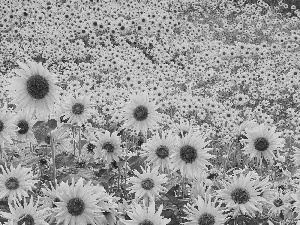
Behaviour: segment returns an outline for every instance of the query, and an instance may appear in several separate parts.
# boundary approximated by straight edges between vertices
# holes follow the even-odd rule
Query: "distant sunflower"
[[[220,209],[221,204],[217,204],[218,198],[215,198],[214,202],[213,200],[212,202],[212,196],[210,195],[205,195],[205,199],[201,199],[203,198],[199,196],[196,200],[196,204],[187,204],[186,209],[183,210],[187,213],[187,215],[186,219],[191,221],[183,224],[188,225],[223,225],[225,221],[225,217]],[[197,205],[197,208],[193,207]]]
[[[71,96],[70,97],[69,101],[62,106],[62,111],[63,109],[62,115],[69,119],[68,121],[73,124],[75,123],[80,126],[86,122],[88,118],[89,120],[94,112],[93,105],[90,99],[91,95],[83,96],[78,96],[76,93],[75,97]]]
[[[160,205],[160,206],[156,212],[155,211],[155,202],[151,202],[149,206],[149,207],[138,205],[138,204],[133,205],[131,211],[127,212],[128,216],[133,220],[128,220],[120,219],[123,224],[127,225],[167,225],[171,220],[172,219],[167,219],[159,215],[162,213],[163,205]]]
[[[263,191],[263,187],[261,185],[256,179],[256,177],[254,177],[254,173],[249,173],[245,176],[242,174],[238,175],[236,174],[228,181],[223,182],[224,187],[225,188],[217,191],[218,197],[222,199],[228,208],[229,209],[233,209],[233,217],[237,216],[239,213],[246,214],[250,216],[254,216],[256,212],[262,212],[262,203],[266,201],[264,198],[260,197]],[[262,184],[266,184],[263,181]]]
[[[21,69],[15,69],[14,72],[20,77],[11,78],[9,87],[6,89],[13,92],[11,94],[15,99],[10,103],[17,104],[17,109],[22,109],[30,115],[36,115],[39,120],[46,120],[48,115],[52,113],[54,109],[54,103],[58,103],[59,99],[59,87],[55,84],[57,81],[55,75],[43,67],[41,63],[31,62],[33,61],[28,61],[27,64],[21,62],[17,62]]]
[[[152,139],[145,143],[141,146],[142,150],[144,150],[141,154],[142,157],[147,157],[147,161],[154,166],[158,166],[164,169],[164,168],[169,169],[170,165],[170,156],[172,155],[174,147],[174,141],[173,137],[169,134],[162,132],[161,136],[157,133]]]
[[[47,208],[40,210],[37,209],[39,202],[38,202],[34,205],[33,199],[32,195],[28,204],[27,205],[26,200],[24,197],[24,202],[22,205],[18,200],[14,202],[13,207],[9,202],[10,213],[2,212],[0,212],[4,218],[8,219],[8,224],[15,225],[36,225],[34,224],[43,225],[48,225],[48,223],[44,221],[48,215],[46,211],[47,211]]]
[[[270,198],[267,202],[270,207],[269,210],[270,213],[275,215],[277,216],[281,213],[285,214],[289,211],[290,207],[290,203],[292,199],[291,194],[290,192],[285,193],[285,194],[280,191],[275,191],[274,189],[274,194],[271,199]]]
[[[243,142],[247,144],[244,148],[245,153],[250,155],[250,159],[253,159],[255,156],[261,162],[262,158],[268,159],[272,164],[274,158],[276,158],[274,154],[274,150],[279,150],[279,149],[284,147],[284,138],[280,138],[278,137],[282,134],[280,132],[276,133],[275,132],[276,127],[273,127],[270,129],[263,124],[257,126],[252,129],[246,129],[246,134],[244,135],[248,138],[243,140]]]
[[[65,225],[78,225],[92,223],[90,224],[95,224],[98,218],[103,218],[101,206],[97,205],[101,200],[103,193],[101,192],[96,193],[93,186],[91,186],[90,182],[84,185],[83,182],[85,181],[81,178],[75,183],[73,178],[71,186],[65,186],[65,188],[57,192],[57,195],[60,201],[55,203],[56,207],[52,209],[56,213],[57,224],[63,223]]]
[[[171,156],[172,166],[174,170],[180,170],[182,176],[186,176],[188,178],[196,178],[202,170],[206,170],[206,165],[211,165],[207,160],[213,157],[212,155],[207,152],[212,149],[206,147],[209,141],[205,142],[205,138],[200,136],[196,133],[189,132],[187,135],[179,139],[179,142],[175,148],[173,155]]]
[[[20,164],[15,169],[11,164],[10,169],[7,167],[0,166],[1,169],[3,174],[0,174],[0,199],[4,198],[4,197],[8,196],[9,201],[18,198],[21,200],[22,196],[28,197],[28,191],[32,189],[37,181],[33,179],[33,175],[31,169],[29,168],[22,168]]]
[[[7,113],[3,112],[0,112],[0,147],[4,147],[4,142],[13,143],[11,139],[13,137],[14,133],[17,129],[14,125],[13,122],[13,118],[12,114]]]
[[[97,135],[98,137],[95,143],[96,147],[97,148],[93,149],[94,153],[94,159],[102,159],[108,163],[109,164],[114,161],[119,162],[119,156],[122,156],[121,139],[117,134],[119,132],[115,132],[111,133],[109,131],[105,131],[105,133],[100,133]]]
[[[33,125],[34,125],[36,121],[31,119],[29,115],[21,111],[15,120],[14,124],[18,129],[15,133],[16,139],[23,142],[30,141],[28,142],[36,143],[36,140],[33,131]]]
[[[149,166],[146,170],[142,168],[143,173],[142,174],[135,170],[134,173],[137,177],[131,177],[129,180],[130,183],[134,185],[128,188],[130,189],[130,193],[135,193],[135,197],[137,200],[141,199],[145,197],[149,197],[151,199],[150,200],[154,201],[156,196],[159,196],[159,193],[164,191],[167,189],[161,185],[167,182],[166,174],[158,175],[158,167],[153,168],[151,172]]]
[[[144,134],[148,133],[147,132],[148,128],[153,128],[156,124],[161,118],[160,114],[156,111],[158,108],[154,101],[152,102],[149,101],[149,97],[147,93],[142,93],[140,94],[131,96],[131,102],[127,103],[124,109],[123,114],[125,121],[124,127],[127,128],[131,128],[138,133],[141,131]]]

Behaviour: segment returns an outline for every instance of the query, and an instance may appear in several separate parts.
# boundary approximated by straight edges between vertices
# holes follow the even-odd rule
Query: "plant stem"
[[[79,135],[78,150],[79,148],[79,157],[81,154],[81,128],[80,126],[78,132],[79,132],[78,136]]]
[[[73,139],[73,143],[74,157],[76,153],[76,148],[75,135],[75,128],[76,127],[72,126],[72,131]]]
[[[185,191],[185,178],[183,175],[182,184],[182,199],[184,199]]]
[[[56,169],[55,154],[55,148],[53,142],[53,138],[51,134],[51,130],[50,132],[50,142],[52,155],[53,167],[53,174],[54,188],[56,188]]]
[[[2,161],[3,157],[3,151],[2,153],[3,149],[2,151],[2,146],[0,144],[0,158]]]

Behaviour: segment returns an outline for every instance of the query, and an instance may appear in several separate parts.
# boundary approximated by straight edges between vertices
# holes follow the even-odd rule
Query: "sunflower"
[[[148,208],[145,204],[142,208],[142,206],[138,204],[133,205],[130,212],[127,212],[128,216],[133,220],[128,220],[120,219],[120,221],[126,225],[167,225],[171,220],[172,219],[167,219],[159,215],[162,213],[163,205],[160,205],[160,206],[156,212],[155,211],[155,202],[151,202]]]
[[[12,114],[7,113],[3,112],[0,112],[0,148],[3,148],[5,142],[12,143],[11,137],[13,137],[15,129],[16,131],[17,129],[13,124],[13,119]]]
[[[49,212],[49,215],[46,220],[49,221],[49,224],[53,223],[54,220],[57,213],[52,210],[53,208],[57,207],[56,204],[56,202],[60,202],[60,200],[57,193],[60,192],[61,192],[66,188],[69,186],[66,183],[62,182],[60,184],[56,184],[56,188],[55,189],[50,181],[51,188],[46,187],[41,189],[41,190],[43,193],[43,197],[41,197],[40,201],[41,205],[40,208],[42,209],[46,208]]]
[[[13,71],[20,77],[11,78],[10,84],[6,90],[12,91],[13,100],[14,101],[10,102],[17,105],[17,110],[22,109],[30,115],[36,115],[39,120],[46,120],[48,115],[51,114],[54,108],[54,103],[58,103],[59,97],[58,90],[59,92],[59,87],[55,84],[57,80],[55,75],[43,67],[41,63],[31,62],[33,61],[28,61],[27,64],[21,62],[17,62],[21,69],[17,69]]]
[[[0,212],[4,218],[8,219],[9,223],[7,224],[16,225],[22,225],[20,224],[33,225],[37,224],[40,225],[49,225],[47,224],[49,223],[45,222],[45,218],[48,216],[47,212],[47,208],[41,210],[37,210],[38,202],[34,205],[33,199],[32,195],[28,204],[27,205],[26,200],[24,197],[24,202],[23,204],[18,201],[18,200],[14,201],[13,207],[9,202],[10,213]]]
[[[138,133],[141,131],[144,134],[148,133],[147,132],[148,128],[155,128],[156,122],[160,121],[161,117],[159,113],[155,110],[159,107],[157,106],[156,106],[154,101],[150,102],[149,97],[147,93],[143,93],[139,94],[133,95],[131,97],[131,102],[127,103],[124,109],[122,114],[124,119],[125,119],[124,127],[127,128],[131,128]]]
[[[280,138],[278,137],[282,134],[280,132],[276,133],[275,132],[275,126],[270,129],[263,124],[262,124],[250,130],[251,129],[246,129],[246,134],[244,135],[248,138],[243,140],[243,143],[246,143],[246,146],[244,148],[245,153],[250,155],[250,159],[253,159],[255,157],[260,160],[261,163],[262,158],[268,159],[272,164],[275,157],[273,150],[279,150],[277,149],[284,147],[284,138]]]
[[[31,119],[29,115],[21,111],[17,117],[14,122],[15,126],[19,129],[15,132],[16,139],[19,141],[25,142],[28,141],[32,143],[36,143],[36,139],[33,132],[33,126],[36,122],[36,121]]]
[[[135,170],[134,173],[137,177],[132,177],[129,179],[129,183],[133,184],[130,188],[129,186],[130,192],[128,193],[135,193],[135,199],[139,200],[140,199],[145,197],[149,197],[151,201],[154,201],[156,196],[159,196],[159,192],[167,191],[165,190],[167,189],[161,185],[165,183],[166,183],[167,179],[165,174],[159,175],[158,174],[158,167],[154,167],[151,171],[149,166],[146,170],[142,167],[142,174]]]
[[[94,187],[92,187],[90,182],[84,185],[83,182],[84,182],[83,178],[80,178],[75,185],[75,182],[73,178],[71,186],[64,185],[64,189],[57,190],[57,195],[60,200],[54,204],[58,207],[53,208],[53,210],[56,214],[57,223],[62,223],[66,225],[78,225],[90,223],[91,224],[96,224],[98,218],[103,218],[101,205],[97,205],[101,200],[103,193],[94,191]]]
[[[189,132],[187,135],[179,139],[179,143],[175,148],[173,155],[171,156],[172,166],[174,171],[179,170],[181,171],[181,175],[189,178],[193,178],[197,177],[202,170],[206,170],[206,165],[211,165],[207,160],[213,157],[213,156],[207,152],[212,149],[204,147],[210,142],[205,142],[205,138],[200,136],[196,133]]]
[[[283,194],[281,190],[279,191],[274,190],[274,194],[267,202],[270,207],[269,210],[270,213],[278,216],[281,213],[285,214],[289,211],[290,207],[290,203],[292,199],[290,191],[284,194]]]
[[[78,94],[75,94],[75,97],[71,96],[69,100],[66,104],[62,105],[62,115],[69,119],[69,122],[73,124],[75,123],[80,126],[86,122],[87,122],[87,119],[90,119],[94,113],[93,105],[91,101],[91,97],[90,95],[84,96],[78,96]]]
[[[254,173],[248,173],[245,177],[242,173],[239,175],[235,174],[229,181],[224,181],[223,184],[225,188],[217,191],[217,195],[222,199],[229,209],[233,209],[233,217],[237,216],[240,212],[245,215],[246,214],[251,215],[249,216],[254,216],[255,212],[262,212],[262,203],[266,201],[264,198],[260,197],[263,191],[263,186],[267,182],[259,182],[256,177]]]
[[[173,138],[170,134],[163,132],[162,131],[161,136],[157,133],[151,140],[143,144],[142,145],[141,147],[144,152],[141,153],[140,156],[145,157],[147,157],[147,161],[154,166],[158,166],[163,169],[166,168],[167,170],[169,169],[170,161],[170,156],[172,155],[174,147],[174,142]]]
[[[113,161],[119,162],[119,156],[123,155],[122,154],[121,141],[121,137],[117,136],[117,132],[110,133],[109,131],[105,131],[105,133],[98,133],[97,138],[96,144],[96,148],[94,151],[94,159],[101,159],[105,160],[109,164]]]
[[[17,198],[21,199],[22,196],[28,197],[28,196],[27,192],[32,190],[32,189],[37,181],[33,179],[33,175],[30,168],[21,168],[21,167],[20,163],[17,167],[18,168],[13,168],[12,164],[9,169],[6,165],[5,168],[1,165],[0,164],[1,171],[2,169],[3,174],[0,174],[0,199],[4,198],[4,197],[8,196],[9,201],[13,200],[13,199]]]
[[[220,209],[220,204],[217,205],[216,203],[218,199],[216,197],[214,201],[212,201],[212,197],[209,193],[209,195],[205,195],[205,199],[199,196],[198,197],[195,205],[193,204],[187,204],[186,209],[183,210],[187,213],[187,215],[186,219],[191,221],[189,222],[183,223],[186,225],[199,225],[197,224],[204,225],[223,225],[225,221],[225,217]],[[197,208],[194,207],[197,206]]]

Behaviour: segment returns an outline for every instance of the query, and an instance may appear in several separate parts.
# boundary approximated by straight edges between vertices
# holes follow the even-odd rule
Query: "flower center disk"
[[[146,119],[147,119],[149,113],[148,112],[148,108],[144,106],[140,105],[141,106],[137,106],[134,110],[133,114],[134,118],[138,121],[142,121]]]
[[[213,215],[207,213],[203,213],[199,218],[198,221],[198,225],[214,225],[215,223],[215,219]]]
[[[191,146],[187,145],[186,145],[182,147],[181,146],[180,153],[180,158],[187,163],[192,163],[196,160],[197,156],[197,152],[195,148]]]
[[[277,207],[279,207],[283,205],[283,203],[282,199],[278,198],[277,200],[276,198],[273,202],[273,204]]]
[[[82,114],[84,110],[84,105],[80,103],[76,103],[72,106],[72,110],[73,114],[78,115]]]
[[[103,144],[103,149],[107,150],[106,151],[110,153],[114,151],[114,146],[109,142],[107,142]]]
[[[247,203],[250,199],[250,196],[248,191],[242,188],[238,188],[236,189],[231,193],[231,197],[234,202],[238,204],[243,204]]]
[[[138,225],[153,225],[155,224],[151,221],[147,219],[145,219],[145,220],[139,223]]]
[[[74,199],[70,199],[67,204],[67,209],[69,213],[73,216],[77,216],[81,215],[84,211],[85,207],[84,201],[82,199],[78,198],[72,198]]]
[[[256,150],[260,151],[264,151],[268,149],[269,145],[269,143],[267,139],[262,137],[258,138],[257,138],[254,143],[254,146]]]
[[[96,146],[94,144],[90,143],[87,145],[87,150],[89,153],[93,153],[93,149],[94,150]]]
[[[169,156],[169,149],[165,146],[162,145],[160,146],[156,149],[156,154],[159,158],[163,159]]]
[[[17,221],[17,225],[32,225],[36,224],[34,223],[34,219],[30,214],[26,214],[24,215],[23,215],[20,217],[18,223]]]
[[[9,190],[15,190],[19,188],[19,183],[18,179],[14,177],[10,177],[5,183],[6,188]]]
[[[150,190],[154,187],[154,183],[153,179],[149,178],[146,179],[141,182],[141,187],[146,190]]]
[[[24,135],[22,134],[26,134],[28,132],[29,128],[28,122],[24,120],[20,120],[17,125],[19,128],[18,133]]]
[[[27,81],[27,91],[32,98],[37,99],[43,99],[48,93],[50,89],[49,87],[49,83],[46,78],[45,78],[40,75],[33,75],[35,76],[31,76]]]

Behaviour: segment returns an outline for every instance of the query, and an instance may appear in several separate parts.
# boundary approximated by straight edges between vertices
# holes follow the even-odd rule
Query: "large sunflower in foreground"
[[[108,163],[109,164],[114,161],[119,162],[119,156],[122,156],[121,139],[117,134],[118,132],[114,131],[116,132],[110,133],[109,131],[105,131],[105,133],[100,133],[96,134],[97,139],[96,140],[95,145],[95,149],[93,149],[94,155],[94,159],[101,159]]]
[[[187,204],[186,209],[183,210],[187,213],[187,215],[186,219],[191,221],[183,224],[188,225],[223,225],[225,221],[225,217],[220,209],[220,204],[216,205],[218,200],[216,197],[214,201],[213,200],[212,202],[211,195],[205,195],[205,199],[203,199],[199,195],[194,206],[194,204]],[[193,207],[197,206],[197,208]]]
[[[150,207],[142,207],[141,205],[135,204],[130,212],[127,212],[128,216],[133,220],[128,220],[120,219],[123,224],[128,225],[167,225],[171,220],[172,219],[167,219],[159,215],[162,213],[163,205],[160,206],[156,212],[155,211],[155,202],[151,202],[149,206]]]
[[[276,158],[274,154],[274,150],[279,150],[279,149],[284,147],[284,138],[280,138],[278,137],[282,134],[279,132],[275,132],[276,127],[269,128],[263,124],[257,126],[252,129],[246,129],[246,134],[244,135],[248,138],[243,140],[243,142],[247,144],[244,148],[245,153],[250,155],[250,159],[253,159],[255,156],[261,162],[262,158],[268,159],[272,164],[274,158]]]
[[[56,218],[58,224],[62,222],[65,225],[72,225],[93,224],[97,224],[97,219],[103,217],[102,212],[102,207],[97,204],[102,200],[103,194],[101,191],[97,192],[93,191],[96,189],[89,183],[83,184],[84,179],[80,178],[75,185],[75,182],[73,178],[71,186],[63,185],[66,187],[62,190],[57,191],[57,195],[60,201],[55,203],[57,207],[53,208],[53,210],[56,214]]]
[[[93,113],[95,112],[93,108],[93,105],[90,99],[91,95],[82,96],[78,96],[76,93],[75,97],[71,96],[70,97],[69,101],[65,103],[62,107],[62,113],[66,118],[70,118],[67,121],[73,124],[75,123],[80,126],[88,121],[86,120],[91,118]]]
[[[166,183],[168,179],[165,174],[159,175],[158,174],[158,167],[154,167],[151,172],[149,167],[145,170],[142,168],[143,173],[142,174],[135,170],[134,173],[137,177],[132,177],[129,179],[129,183],[134,184],[129,188],[130,190],[131,188],[130,193],[135,193],[135,199],[139,200],[139,199],[147,197],[149,197],[151,201],[155,201],[155,197],[159,196],[160,191],[161,192],[166,191],[166,188],[161,185],[165,183]]]
[[[245,176],[242,174],[238,175],[236,174],[228,181],[223,182],[224,189],[223,189],[217,191],[218,195],[223,201],[226,204],[227,208],[233,210],[233,216],[235,217],[240,213],[245,215],[246,214],[251,216],[255,216],[255,212],[262,212],[262,203],[266,201],[263,197],[260,197],[263,191],[263,185],[267,186],[266,180],[261,181],[263,182],[258,182],[257,178],[254,175],[254,173],[249,173]]]
[[[163,132],[160,136],[158,133],[149,141],[143,144],[141,147],[143,151],[141,154],[142,157],[147,157],[147,161],[154,166],[158,166],[163,169],[165,169],[163,168],[169,169],[170,165],[170,157],[173,152],[174,146],[174,139],[170,134]]]
[[[8,219],[8,224],[11,225],[49,225],[47,224],[49,223],[45,222],[45,218],[48,216],[47,209],[47,208],[40,210],[37,209],[39,203],[37,202],[34,206],[33,197],[31,196],[29,203],[26,203],[26,199],[24,197],[24,202],[22,205],[18,200],[14,202],[13,207],[9,202],[10,213],[2,212],[0,212],[4,218]]]
[[[127,103],[124,109],[123,114],[125,121],[124,127],[126,128],[130,128],[139,133],[140,131],[144,134],[146,134],[149,127],[150,128],[154,128],[154,127],[158,121],[160,121],[161,117],[159,113],[155,110],[159,107],[157,106],[156,106],[154,101],[150,102],[149,97],[147,93],[142,93],[140,94],[131,96],[131,102]]]
[[[11,103],[16,104],[18,109],[24,109],[24,111],[29,113],[29,115],[36,115],[39,120],[45,120],[49,114],[53,112],[54,108],[54,103],[58,103],[59,97],[59,92],[58,94],[59,87],[55,85],[56,81],[56,76],[43,67],[41,63],[37,63],[32,61],[28,61],[27,64],[21,62],[17,62],[21,69],[15,69],[14,72],[20,77],[15,77],[10,79],[10,84],[7,89],[12,92],[10,93],[14,99]]]
[[[206,165],[211,165],[207,160],[213,157],[212,155],[207,152],[212,149],[206,147],[209,141],[205,142],[205,138],[200,136],[196,133],[190,132],[183,137],[179,139],[179,142],[175,148],[174,152],[171,158],[173,170],[180,170],[182,176],[189,178],[195,178],[199,176],[201,170],[206,170]]]
[[[21,200],[22,196],[28,197],[28,191],[31,191],[37,181],[33,179],[33,175],[31,169],[29,168],[22,168],[20,164],[15,169],[11,164],[10,168],[6,167],[0,166],[2,173],[1,175],[0,173],[0,199],[4,198],[4,197],[8,196],[9,202],[17,198]]]

